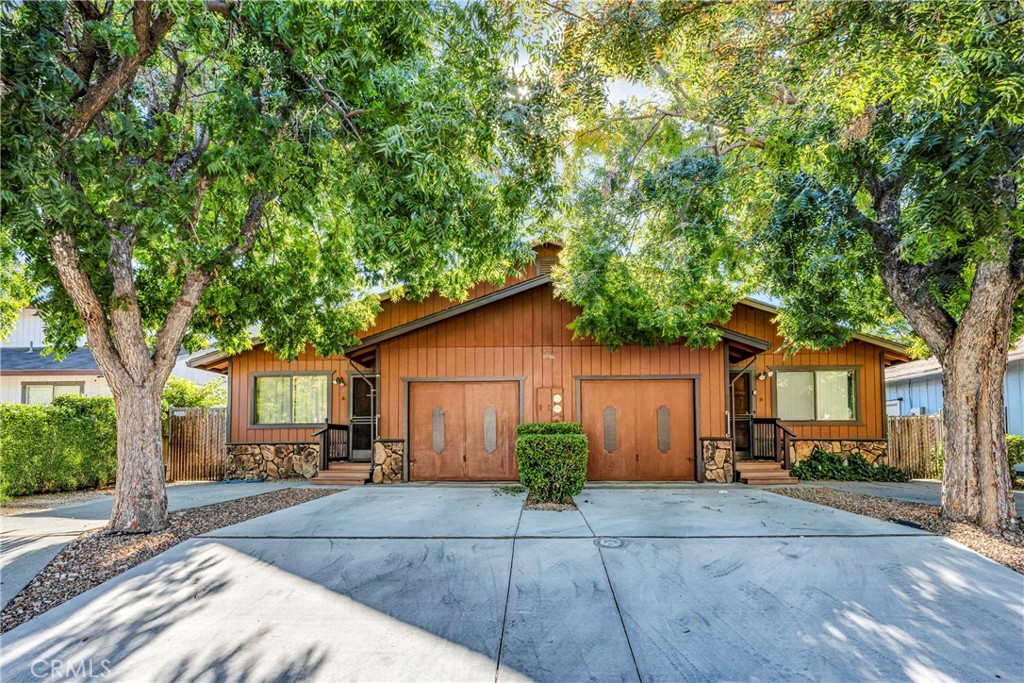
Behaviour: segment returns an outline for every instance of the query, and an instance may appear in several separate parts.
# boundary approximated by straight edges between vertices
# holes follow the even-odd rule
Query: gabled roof
[[[78,348],[60,361],[55,360],[52,356],[44,354],[41,349],[25,347],[0,348],[0,374],[9,375],[27,373],[41,374],[49,372],[58,374],[79,371],[85,374],[96,374],[100,372],[97,364],[90,350],[86,347]]]
[[[942,370],[938,361],[933,356],[926,359],[911,362],[887,369],[885,375],[886,383],[942,375]],[[1024,361],[1024,338],[1021,338],[1009,352],[1008,357],[1008,362]]]
[[[875,335],[860,333],[853,333],[853,339],[877,346],[896,353],[906,358],[908,349],[907,345]],[[779,308],[768,303],[747,297],[740,301],[741,304],[766,312],[776,314],[779,312]]]

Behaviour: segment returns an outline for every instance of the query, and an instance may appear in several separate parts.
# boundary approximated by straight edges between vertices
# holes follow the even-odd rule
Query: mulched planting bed
[[[576,510],[578,509],[574,502],[562,503],[547,502],[537,501],[531,492],[528,496],[524,504],[524,509],[529,510],[564,511]]]
[[[149,534],[130,534],[106,535],[101,531],[88,532],[70,543],[0,612],[0,633],[4,633],[26,621],[112,578],[190,538],[224,527],[336,493],[338,488],[317,488],[285,489],[217,504],[169,513],[169,527],[165,531]]]
[[[826,488],[803,485],[798,488],[774,488],[771,492],[798,499],[888,521],[915,527],[946,536],[1015,571],[1024,574],[1024,530],[1014,531],[1004,531],[998,534],[989,533],[974,525],[949,521],[940,517],[940,508],[936,506],[907,502]]]

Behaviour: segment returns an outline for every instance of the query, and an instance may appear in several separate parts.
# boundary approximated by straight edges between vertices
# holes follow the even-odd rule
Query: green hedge
[[[55,398],[52,404],[35,406],[9,403],[0,404],[0,497],[7,499],[13,496],[105,486],[113,483],[116,471],[116,426],[113,400],[109,397],[89,397],[67,395]]]
[[[577,433],[547,434],[528,434],[517,437],[516,452],[521,484],[528,489],[537,502],[567,503],[582,490],[585,484],[588,458],[588,441],[585,435]]]
[[[554,435],[575,434],[579,435],[584,434],[581,423],[575,422],[561,422],[559,423],[525,423],[517,426],[517,436],[532,435]]]
[[[890,482],[908,482],[908,476],[898,468],[885,465],[870,465],[863,456],[856,454],[846,457],[842,455],[816,450],[806,459],[791,466],[791,475],[803,480],[879,481]]]

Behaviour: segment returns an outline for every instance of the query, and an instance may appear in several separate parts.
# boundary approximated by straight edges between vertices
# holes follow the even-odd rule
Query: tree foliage
[[[36,300],[47,322],[48,338],[60,352],[71,349],[85,329],[56,271],[50,242],[59,230],[70,233],[89,282],[107,313],[136,304],[150,346],[195,272],[208,279],[184,340],[190,349],[215,338],[227,351],[246,347],[257,322],[270,349],[292,358],[309,341],[326,354],[336,352],[378,311],[372,291],[399,288],[411,297],[437,290],[457,298],[476,280],[500,278],[523,256],[523,209],[537,196],[548,155],[538,122],[544,95],[504,67],[513,43],[511,20],[485,6],[436,3],[201,2],[180,0],[152,3],[33,2],[4,4],[2,251],[15,250],[40,292]],[[116,286],[117,251],[130,250],[131,289]]]
[[[568,184],[575,190],[566,210],[570,234],[561,290],[575,303],[619,315],[622,322],[588,326],[609,342],[649,341],[651,326],[673,333],[721,319],[725,305],[683,314],[670,326],[658,291],[666,278],[622,277],[596,264],[624,261],[632,271],[666,273],[685,302],[702,290],[716,303],[756,288],[781,301],[780,328],[796,346],[827,348],[847,342],[854,330],[909,332],[880,278],[880,251],[898,259],[910,299],[929,299],[952,320],[960,319],[978,263],[993,259],[1022,269],[1024,228],[1017,202],[1024,134],[1024,23],[1018,3],[765,3],[614,2],[602,4],[538,3],[546,35],[557,38],[560,71],[578,131],[569,142]],[[647,97],[597,107],[594,94],[622,82],[643,84]],[[901,214],[887,235],[869,228],[886,222],[880,212],[889,201]],[[698,179],[685,170],[699,168],[719,169]]]

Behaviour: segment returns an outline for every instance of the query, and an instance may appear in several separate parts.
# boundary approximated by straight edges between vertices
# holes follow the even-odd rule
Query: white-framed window
[[[853,422],[857,420],[858,371],[853,368],[803,369],[780,369],[776,368],[776,413],[781,420],[796,422]]]
[[[892,399],[886,401],[886,416],[900,416],[902,413],[902,399]]]
[[[329,417],[330,387],[331,377],[329,373],[296,373],[294,374],[254,374],[252,382],[252,424],[257,426],[276,425],[311,425],[322,423]]]
[[[43,405],[51,403],[55,397],[68,394],[80,395],[84,393],[84,383],[80,382],[23,382],[22,387],[22,403],[30,405]]]

